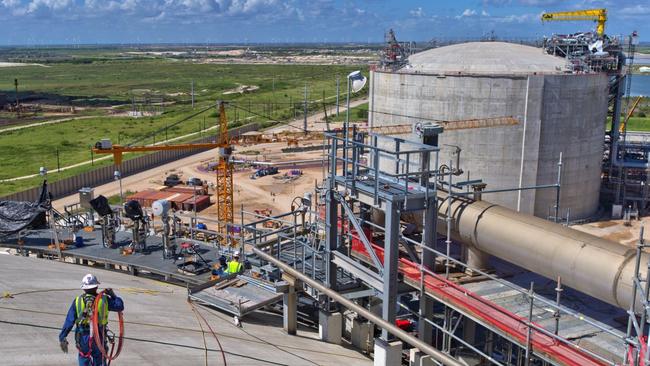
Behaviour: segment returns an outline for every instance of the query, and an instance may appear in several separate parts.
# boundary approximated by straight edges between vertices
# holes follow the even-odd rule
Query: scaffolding
[[[425,136],[426,144],[361,132],[354,128],[326,135],[329,150],[325,182],[317,190],[316,199],[294,207],[290,216],[262,220],[278,220],[280,228],[273,230],[263,229],[260,222],[244,226],[251,234],[251,246],[273,258],[272,263],[280,263],[362,306],[372,307],[378,297],[381,304],[394,304],[398,306],[381,306],[381,318],[391,324],[406,317],[417,319],[414,331],[419,340],[454,358],[498,365],[617,365],[621,363],[581,345],[562,335],[564,324],[579,323],[612,339],[621,354],[638,352],[643,337],[642,326],[638,335],[626,335],[611,329],[562,304],[563,288],[559,277],[555,289],[555,302],[537,293],[533,282],[528,289],[515,285],[491,272],[469,264],[466,253],[456,254],[457,244],[452,237],[451,228],[455,225],[452,213],[440,214],[437,210],[444,201],[471,195],[479,200],[485,187],[481,182],[454,182],[454,161],[440,165],[435,131]],[[468,290],[460,281],[490,281],[519,294],[521,303],[527,308],[526,315],[512,312]],[[307,295],[318,300],[321,312],[331,314],[341,311],[339,303],[312,285],[305,284]],[[389,354],[396,335],[384,327],[374,344]],[[422,219],[418,230],[410,230],[400,219],[405,213]],[[550,329],[538,324],[539,315],[549,313],[553,325]],[[383,225],[370,218],[376,211],[384,214]],[[437,234],[439,222],[445,223],[446,234],[441,237]],[[274,267],[263,260],[259,265],[272,273]],[[559,189],[558,184],[529,189],[549,188]]]
[[[648,193],[645,187],[648,183],[647,177],[649,172],[648,153],[650,146],[643,137],[639,138],[638,133],[628,133],[626,126],[621,127],[621,114],[627,114],[632,106],[630,96],[635,51],[638,40],[637,32],[633,32],[622,44],[626,49],[625,53],[621,52],[621,61],[616,72],[610,73],[610,99],[609,118],[611,122],[611,128],[608,134],[609,139],[606,143],[606,148],[604,160],[604,168],[603,193],[623,212],[639,211],[642,215],[647,212],[648,200]]]

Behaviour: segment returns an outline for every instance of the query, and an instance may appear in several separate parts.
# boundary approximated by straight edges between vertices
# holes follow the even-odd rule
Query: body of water
[[[638,75],[640,74],[632,75],[631,94],[633,96],[637,96],[642,95],[650,98],[650,75],[644,74]]]

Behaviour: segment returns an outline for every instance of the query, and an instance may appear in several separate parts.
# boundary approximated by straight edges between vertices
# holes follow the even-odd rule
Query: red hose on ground
[[[115,348],[115,343],[111,342],[110,354],[103,343],[104,337],[99,335],[99,301],[104,297],[104,291],[101,291],[96,297],[94,302],[92,319],[91,320],[92,332],[95,344],[100,351],[105,360],[110,364],[111,361],[116,359],[120,353],[123,345],[124,329],[123,315],[121,311],[118,312],[119,332],[117,344],[117,348]]]

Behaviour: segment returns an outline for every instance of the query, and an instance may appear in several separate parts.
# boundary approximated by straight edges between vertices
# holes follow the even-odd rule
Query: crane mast
[[[232,148],[230,144],[228,132],[228,123],[225,108],[226,101],[218,101],[219,115],[219,133],[217,142],[219,149],[218,163],[216,173],[217,173],[216,186],[218,226],[218,230],[224,240],[227,240],[229,228],[233,221],[234,202],[233,197],[233,164],[230,158],[232,154]]]
[[[209,149],[218,148],[218,158],[216,186],[218,231],[222,236],[223,243],[227,242],[230,227],[233,222],[233,209],[234,205],[233,196],[233,162],[231,161],[232,149],[230,142],[228,131],[228,123],[225,111],[225,101],[217,102],[219,113],[219,133],[215,142],[209,143],[195,143],[168,145],[130,146],[115,145],[111,144],[109,140],[98,142],[93,149],[93,153],[104,154],[114,154],[114,164],[119,168],[122,162],[124,153],[193,149]]]
[[[605,33],[605,25],[607,18],[607,10],[602,8],[600,9],[593,9],[574,11],[543,13],[541,17],[542,21],[571,21],[588,20],[597,22],[597,34],[601,37],[603,37]]]

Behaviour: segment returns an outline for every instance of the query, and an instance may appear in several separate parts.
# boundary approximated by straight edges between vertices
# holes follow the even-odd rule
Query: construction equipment
[[[297,138],[293,138],[287,137],[286,141],[287,143],[287,147],[299,147],[299,143]]]
[[[131,254],[134,252],[146,252],[146,237],[148,236],[150,223],[149,217],[143,211],[139,201],[132,200],[123,204],[125,216],[129,218],[133,223],[132,236],[132,241],[127,250],[122,253],[126,255]]]
[[[605,25],[607,18],[607,10],[602,8],[598,9],[593,9],[573,11],[542,13],[541,18],[542,22],[547,21],[571,21],[588,20],[597,22],[596,32],[602,38],[605,34]]]
[[[219,221],[218,230],[225,242],[228,232],[228,227],[233,221],[233,183],[232,179],[233,169],[233,163],[230,158],[232,154],[232,148],[230,144],[228,133],[228,123],[225,111],[225,101],[218,101],[219,115],[219,130],[218,141],[211,143],[194,143],[170,145],[125,146],[112,144],[110,140],[105,139],[96,143],[93,152],[99,154],[113,154],[114,160],[114,164],[119,167],[122,162],[124,153],[135,152],[148,152],[170,150],[199,149],[219,149],[219,161],[216,169],[217,177],[216,181],[218,221]]]
[[[507,126],[511,126],[519,124],[519,120],[512,116],[504,116],[500,117],[496,117],[476,119],[445,121],[434,122],[442,127],[447,131],[480,128]],[[358,132],[367,132],[390,135],[397,134],[405,134],[414,132],[414,124],[404,124],[373,126],[356,126]],[[304,140],[323,140],[325,131],[311,131],[306,135],[301,131],[283,131],[275,136],[280,141],[286,141],[288,146],[298,146],[298,137]],[[339,128],[333,131],[342,130]],[[350,131],[354,128],[350,126]]]
[[[272,209],[270,208],[266,208],[264,209],[258,209],[254,210],[255,214],[259,216],[260,217],[266,218],[270,218],[272,215]],[[277,222],[273,220],[268,220],[263,223],[263,227],[266,228],[279,228],[280,226],[281,225]]]
[[[626,125],[628,121],[631,117],[636,109],[638,105],[643,98],[643,96],[638,96],[636,100],[634,101],[627,114],[624,120],[621,124],[619,130],[622,133],[626,131]]]
[[[380,53],[380,67],[392,70],[396,70],[404,66],[408,63],[408,56],[413,52],[414,44],[411,42],[398,42],[394,30],[390,29],[385,35],[385,48]]]
[[[219,157],[216,171],[217,175],[217,184],[216,188],[217,194],[217,200],[218,232],[222,235],[222,239],[225,243],[229,228],[233,221],[234,202],[233,197],[233,162],[231,161],[232,149],[229,141],[227,117],[225,111],[225,102],[219,101],[219,134],[217,143],[219,150]]]
[[[114,157],[114,163],[117,167],[121,165],[123,158],[123,153],[142,152],[150,152],[170,150],[197,149],[213,149],[219,147],[219,143],[194,143],[170,145],[158,145],[136,146],[126,146],[109,144],[106,144],[107,139],[97,143],[93,149],[93,152],[97,154],[104,154],[111,153]]]

